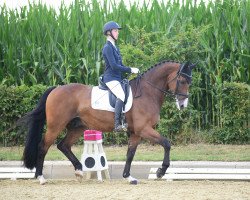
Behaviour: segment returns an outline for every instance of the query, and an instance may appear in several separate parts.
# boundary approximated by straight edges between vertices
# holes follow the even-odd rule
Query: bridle
[[[192,76],[188,74],[183,72],[184,65],[183,63],[180,67],[179,71],[178,71],[176,76],[165,84],[168,84],[172,82],[176,79],[176,88],[174,92],[170,90],[164,90],[154,85],[154,84],[147,80],[146,81],[149,85],[163,93],[164,95],[172,97],[176,97],[181,96],[185,98],[187,98],[190,96],[187,94],[179,93],[177,92],[180,84],[180,80],[179,79],[180,77],[184,77],[190,86],[192,78]],[[136,84],[136,91],[141,78],[142,78],[141,75],[139,75]],[[133,98],[137,98],[141,96],[141,94],[138,96],[134,95],[136,96]],[[135,93],[136,95],[136,92]]]

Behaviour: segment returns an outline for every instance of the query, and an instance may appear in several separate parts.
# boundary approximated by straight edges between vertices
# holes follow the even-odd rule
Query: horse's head
[[[172,92],[176,99],[176,104],[178,108],[178,109],[182,109],[186,107],[187,107],[188,101],[188,95],[189,87],[192,81],[192,69],[197,65],[195,64],[191,64],[188,62],[187,62],[183,64],[180,64],[178,71],[176,71],[171,75],[173,76],[168,83],[169,90],[172,91]]]

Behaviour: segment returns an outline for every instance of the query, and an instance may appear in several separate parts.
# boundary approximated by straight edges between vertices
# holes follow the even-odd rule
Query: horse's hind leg
[[[44,137],[39,144],[38,149],[37,159],[36,164],[36,170],[35,177],[39,179],[41,185],[46,183],[46,180],[44,179],[42,171],[43,171],[43,166],[45,157],[50,147],[54,142],[59,133],[60,133],[61,129],[59,130],[54,130],[48,127],[47,132],[46,132]]]
[[[75,169],[75,174],[78,180],[81,180],[83,176],[82,165],[81,163],[73,153],[71,149],[71,146],[78,140],[81,135],[83,131],[83,128],[75,128],[71,129],[68,129],[68,131],[66,135],[63,139],[57,146],[60,151],[71,161]]]
[[[133,133],[133,134],[130,135],[128,146],[127,154],[127,158],[125,166],[123,173],[123,177],[127,179],[128,180],[130,184],[137,184],[138,181],[130,175],[130,171],[131,165],[133,159],[138,145],[141,140],[141,137],[138,136]]]

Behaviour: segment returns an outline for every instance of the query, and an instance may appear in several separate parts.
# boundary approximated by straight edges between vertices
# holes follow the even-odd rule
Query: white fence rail
[[[0,179],[12,179],[14,180],[20,178],[25,179],[34,178],[35,174],[35,169],[31,170],[28,169],[23,167],[0,167]]]
[[[224,168],[168,168],[165,175],[161,178],[163,179],[170,180],[246,180],[250,181],[250,169],[238,169],[232,168],[234,169]],[[158,168],[151,168],[149,174],[148,179],[157,179],[156,173],[157,169]]]

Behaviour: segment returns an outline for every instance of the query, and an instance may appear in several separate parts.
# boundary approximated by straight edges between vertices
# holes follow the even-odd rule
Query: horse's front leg
[[[130,175],[130,171],[131,165],[133,159],[138,145],[141,139],[141,137],[136,135],[133,133],[131,133],[128,144],[127,157],[126,163],[125,166],[123,173],[123,177],[128,180],[130,184],[137,184],[138,182],[138,180],[134,178]]]
[[[163,145],[164,151],[164,157],[162,165],[162,168],[158,168],[157,173],[156,171],[157,178],[162,178],[165,174],[166,171],[170,165],[170,152],[171,146],[169,142],[165,137],[161,136],[158,142],[162,147]]]
[[[166,171],[170,165],[170,150],[171,146],[169,142],[166,138],[162,136],[156,131],[152,128],[148,128],[144,130],[142,134],[142,137],[150,140],[151,142],[160,144],[164,149],[164,157],[162,165],[162,168],[158,168],[157,173],[156,171],[157,178],[162,178],[165,174]]]

